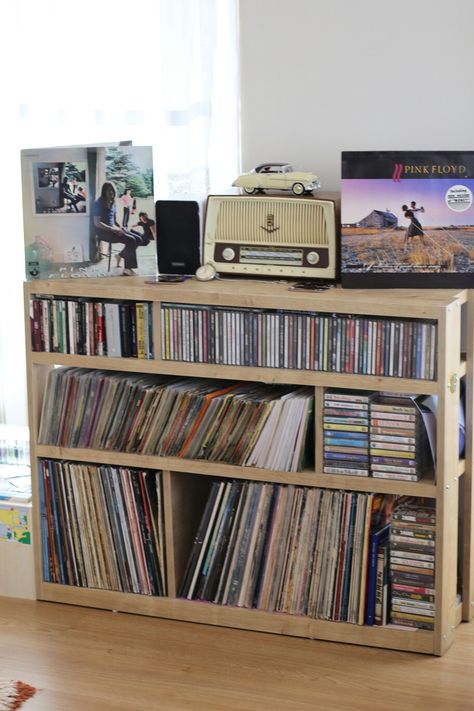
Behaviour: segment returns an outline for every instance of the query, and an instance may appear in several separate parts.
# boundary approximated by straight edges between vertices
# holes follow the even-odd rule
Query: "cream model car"
[[[320,182],[317,175],[312,173],[295,171],[290,164],[284,163],[266,163],[258,166],[248,173],[240,175],[231,185],[242,188],[246,193],[250,194],[267,189],[290,190],[296,195],[301,195],[306,192],[311,191],[320,187]]]

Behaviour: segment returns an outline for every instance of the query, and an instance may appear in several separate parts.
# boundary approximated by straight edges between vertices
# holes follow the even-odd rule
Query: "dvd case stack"
[[[411,498],[403,500],[396,504],[393,511],[390,535],[391,620],[392,624],[430,630],[434,630],[435,602],[435,532],[436,514],[433,500]]]
[[[370,404],[370,468],[373,477],[378,478],[411,481],[418,481],[428,465],[428,453],[429,449],[425,429],[420,411],[413,396],[405,396],[379,395]]]
[[[374,394],[370,392],[332,389],[324,392],[323,423],[323,471],[328,474],[336,474],[362,476],[369,476],[369,404]]]

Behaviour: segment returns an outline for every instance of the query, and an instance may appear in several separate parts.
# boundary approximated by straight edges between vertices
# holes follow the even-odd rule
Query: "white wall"
[[[474,150],[474,3],[469,0],[295,0],[240,0],[242,168],[246,171],[260,162],[271,160],[292,162],[298,168],[316,170],[326,190],[339,189],[341,150]]]

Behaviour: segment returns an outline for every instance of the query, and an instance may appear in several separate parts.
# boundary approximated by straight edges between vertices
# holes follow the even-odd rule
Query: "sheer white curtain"
[[[227,189],[238,172],[239,162],[238,0],[82,0],[76,4],[53,0],[15,0],[2,10],[0,53],[3,70],[3,132],[0,180],[2,238],[2,271],[0,301],[0,422],[26,424],[22,290],[24,274],[19,150],[24,148],[97,143],[131,139],[135,145],[153,145],[155,197],[165,198],[177,194],[203,195]]]

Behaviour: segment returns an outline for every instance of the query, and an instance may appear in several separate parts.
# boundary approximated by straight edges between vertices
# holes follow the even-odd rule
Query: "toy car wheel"
[[[254,194],[257,190],[256,188],[244,187],[244,192],[250,195]]]
[[[295,183],[292,187],[292,190],[295,195],[301,195],[303,194],[305,190],[303,184],[299,183]]]

